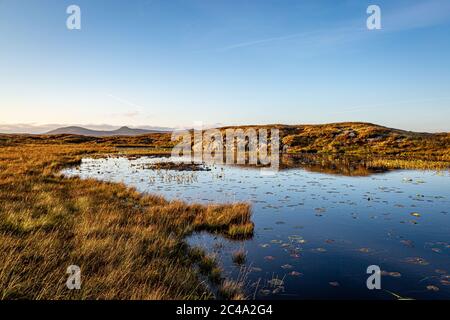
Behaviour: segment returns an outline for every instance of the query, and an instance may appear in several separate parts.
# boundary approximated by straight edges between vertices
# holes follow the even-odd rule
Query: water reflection
[[[264,175],[253,167],[208,165],[208,171],[175,171],[177,159],[155,157],[92,159],[84,159],[80,167],[66,170],[64,174],[113,181],[119,181],[135,187],[142,192],[158,193],[169,198],[201,203],[247,201],[252,203],[255,234],[253,239],[246,241],[232,241],[206,233],[192,235],[188,240],[193,245],[201,246],[218,257],[227,276],[242,281],[250,298],[266,299],[339,298],[392,299],[403,297],[419,299],[450,299],[450,218],[449,213],[450,203],[449,172],[443,172],[370,169],[363,159],[304,158],[284,156],[279,173],[272,175]],[[382,271],[382,290],[368,290],[366,286],[368,265],[379,265]],[[152,165],[160,162],[175,163],[158,167]],[[237,259],[238,253],[245,256]]]

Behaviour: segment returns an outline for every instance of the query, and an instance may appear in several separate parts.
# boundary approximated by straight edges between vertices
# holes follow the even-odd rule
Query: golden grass
[[[220,128],[225,139],[225,130],[230,129],[270,129],[274,128],[279,129],[279,135],[281,140],[280,149],[286,152],[296,154],[302,153],[313,154],[328,154],[369,157],[400,157],[406,160],[415,159],[450,162],[450,133],[421,133],[390,128],[370,123],[354,122],[335,123],[312,125],[259,125]],[[171,140],[171,133],[154,133],[136,136],[89,137],[72,135],[0,135],[0,145],[17,145],[25,143],[36,144],[75,144],[80,143],[100,145],[106,147],[119,147],[129,154],[136,154],[169,153],[176,142]]]
[[[18,144],[0,147],[0,248],[1,255],[0,274],[0,299],[207,299],[213,296],[199,276],[196,265],[198,261],[184,239],[192,232],[205,230],[224,234],[233,237],[241,234],[229,230],[244,225],[247,237],[252,235],[249,204],[215,205],[207,206],[166,200],[157,196],[143,195],[125,185],[75,178],[65,178],[59,175],[59,170],[65,166],[78,163],[84,155],[109,153],[115,151],[108,147],[84,142],[80,144],[61,143],[57,144]],[[66,268],[72,264],[80,266],[82,275],[82,290],[67,290],[65,283],[67,279]],[[207,272],[217,282],[222,281],[217,266],[212,263]]]
[[[379,168],[402,169],[411,169],[434,170],[450,170],[450,163],[447,161],[435,161],[416,159],[372,159],[367,161],[367,167],[374,168],[379,167]]]
[[[220,287],[218,293],[221,298],[225,299],[240,300],[244,300],[246,299],[244,295],[242,293],[242,285],[244,285],[240,282],[235,281],[231,280],[225,280]]]

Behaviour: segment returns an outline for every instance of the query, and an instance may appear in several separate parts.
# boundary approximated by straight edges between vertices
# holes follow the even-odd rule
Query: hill
[[[382,157],[446,161],[450,161],[450,133],[421,133],[391,128],[369,123],[353,122],[313,125],[255,125],[218,128],[222,131],[225,140],[225,130],[230,128],[246,130],[252,128],[257,130],[263,128],[278,128],[280,135],[280,150],[285,153],[300,154],[326,154],[371,157]],[[171,132],[155,132],[136,129],[130,129],[125,127],[114,131],[84,131],[74,130],[71,135],[69,130],[64,130],[65,134],[59,134],[55,131],[50,132],[51,135],[0,135],[0,145],[12,145],[26,143],[38,144],[57,143],[93,143],[101,145],[117,147],[133,147],[170,148],[177,143],[171,140]]]
[[[313,125],[283,125],[255,126],[246,126],[241,128],[279,128],[280,134],[281,146],[285,152],[292,153],[309,153],[314,154],[318,153],[333,154],[360,155],[399,156],[416,156],[422,158],[429,158],[450,160],[450,133],[425,133],[409,131],[386,127],[370,123],[358,122],[346,122],[342,123],[337,123]]]
[[[109,131],[93,130],[81,127],[75,126],[70,126],[68,127],[64,127],[49,131],[45,134],[50,135],[69,134],[87,136],[99,137],[110,136],[132,136],[153,133],[164,132],[160,130],[135,129],[124,126],[118,129]]]

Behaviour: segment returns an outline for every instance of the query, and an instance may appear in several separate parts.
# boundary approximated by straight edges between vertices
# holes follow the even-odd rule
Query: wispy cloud
[[[126,118],[134,118],[138,117],[142,115],[141,112],[137,111],[128,111],[130,112],[116,113],[112,113],[109,115],[113,117]]]
[[[111,94],[106,94],[106,95],[114,100],[119,102],[124,105],[126,105],[133,108],[135,110],[125,111],[126,112],[112,113],[107,116],[122,118],[129,118],[144,117],[143,115],[143,111],[146,108],[133,102],[127,99]],[[150,117],[147,114],[146,118]]]
[[[436,26],[450,21],[450,1],[446,0],[427,0],[400,8],[395,11],[386,13],[385,15],[382,15],[384,23],[383,23],[387,31],[400,31],[421,28]]]
[[[316,36],[320,34],[320,31],[312,31],[308,32],[305,32],[286,35],[274,37],[267,38],[256,40],[239,43],[234,44],[221,48],[218,49],[218,51],[225,51],[240,48],[256,45],[261,44],[278,41],[291,39],[298,38],[298,39],[305,38],[313,36]]]
[[[133,107],[141,109],[144,109],[144,107],[128,100],[111,94],[105,94],[109,97],[123,104]]]
[[[360,35],[364,30],[363,28],[355,26],[356,27],[340,27],[318,30],[279,36],[244,42],[234,44],[217,49],[217,51],[222,52],[241,48],[265,44],[285,41],[288,40],[295,40],[299,44],[306,46],[314,46],[321,45],[319,46],[334,44],[345,39],[345,41],[354,40],[355,37]]]
[[[313,30],[284,35],[251,40],[233,44],[217,49],[219,52],[266,44],[280,42],[288,40],[296,40],[297,44],[308,46],[318,45],[322,47],[348,42],[355,41],[361,39],[370,32],[378,32],[366,30],[364,11],[361,18],[347,21],[341,24],[318,30]],[[420,28],[429,27],[450,22],[450,1],[446,0],[428,0],[403,7],[394,9],[390,12],[382,9],[382,28],[381,32],[386,33],[396,32]]]

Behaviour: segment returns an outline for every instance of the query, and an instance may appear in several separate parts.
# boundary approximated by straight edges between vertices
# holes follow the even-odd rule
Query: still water
[[[210,165],[207,171],[185,171],[149,169],[148,164],[168,161],[168,158],[154,157],[127,158],[122,156],[102,159],[83,159],[81,166],[64,170],[65,175],[119,182],[135,187],[140,191],[162,195],[169,199],[180,199],[190,202],[207,203],[245,201],[252,204],[255,233],[251,240],[232,241],[206,233],[192,235],[188,240],[190,244],[203,247],[210,253],[217,256],[226,276],[243,282],[249,298],[266,299],[390,299],[406,298],[421,299],[450,299],[450,172],[404,170],[375,172],[355,168],[356,175],[351,175],[353,171],[297,165],[290,160],[279,172],[269,175],[257,168]],[[366,269],[371,265],[378,265],[382,271],[380,290],[368,290],[366,281],[369,276]],[[238,265],[233,262],[233,254],[239,251],[246,253],[245,263]]]

